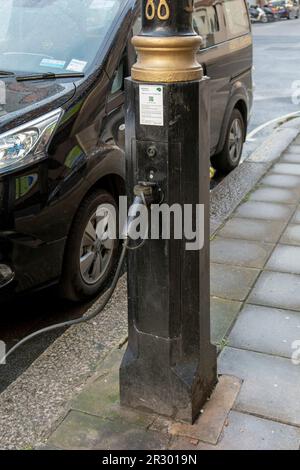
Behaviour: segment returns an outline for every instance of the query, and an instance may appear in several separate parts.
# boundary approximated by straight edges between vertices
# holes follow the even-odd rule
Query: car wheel
[[[244,120],[240,112],[236,109],[234,109],[229,124],[226,136],[225,144],[223,150],[219,154],[212,156],[212,165],[214,168],[222,173],[227,174],[237,167],[240,161],[242,153],[246,130]]]
[[[61,280],[61,292],[63,297],[73,301],[83,301],[94,297],[103,291],[109,282],[118,258],[119,244],[118,240],[111,240],[106,238],[108,226],[115,216],[118,221],[118,211],[116,203],[111,194],[103,190],[97,190],[85,199],[81,205],[74,220],[67,243]]]

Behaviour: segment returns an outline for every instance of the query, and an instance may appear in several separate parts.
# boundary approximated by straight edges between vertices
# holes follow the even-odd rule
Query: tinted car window
[[[250,30],[248,13],[246,7],[244,0],[225,0],[224,3],[225,17],[226,25],[228,30],[229,38],[233,38],[238,37],[249,32]]]
[[[132,32],[133,30],[133,36],[137,35],[141,32],[142,26],[142,22],[140,14],[136,19],[133,25]]]
[[[111,94],[114,94],[122,90],[123,89],[124,75],[124,61],[122,61],[119,66],[116,72],[114,80],[112,85]]]
[[[217,43],[216,33],[220,32],[220,27],[217,12],[215,6],[209,6],[205,7],[195,4],[194,23],[194,28],[197,33],[202,37],[203,42],[201,48],[205,48],[213,46]]]
[[[106,39],[109,29],[124,7],[124,0],[0,0],[0,70],[19,71],[35,73],[56,71],[67,72],[84,72],[93,61],[102,45]]]

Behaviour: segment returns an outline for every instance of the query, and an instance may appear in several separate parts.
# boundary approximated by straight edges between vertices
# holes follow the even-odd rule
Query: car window
[[[115,74],[115,77],[112,85],[111,94],[113,95],[123,89],[124,77],[124,60],[122,60]]]
[[[205,7],[201,6],[201,2],[196,2],[195,6],[194,19],[194,28],[197,33],[202,37],[202,44],[201,48],[206,48],[210,47],[214,45],[218,42],[217,38],[217,34],[220,30],[220,27],[216,7],[214,6],[209,6]]]
[[[242,0],[224,0],[225,21],[228,31],[229,38],[233,38],[238,37],[249,32],[250,30],[248,12],[246,8],[245,2]]]
[[[134,22],[132,30],[133,34],[133,36],[139,35],[140,31],[141,33],[142,25],[142,20],[140,15],[139,14]]]
[[[107,41],[110,29],[119,16],[124,7],[124,0],[0,0],[0,69],[18,72],[40,73],[57,71],[66,72],[85,72],[95,59],[98,53]]]

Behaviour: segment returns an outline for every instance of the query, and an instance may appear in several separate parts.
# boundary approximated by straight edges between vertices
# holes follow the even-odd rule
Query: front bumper
[[[0,176],[0,267],[2,266],[2,276],[0,271],[0,300],[8,293],[13,294],[32,289],[51,282],[59,278],[61,273],[67,232],[67,223],[63,223],[67,218],[64,214],[64,210],[59,204],[50,207],[47,203],[47,193],[46,188],[50,185],[45,161],[25,170],[12,174]]]
[[[33,289],[39,286],[53,282],[59,278],[61,271],[65,246],[65,239],[50,243],[42,243],[38,244],[17,238],[15,239],[0,239],[0,297]],[[1,266],[3,266],[2,272],[5,272],[6,276],[1,276]]]

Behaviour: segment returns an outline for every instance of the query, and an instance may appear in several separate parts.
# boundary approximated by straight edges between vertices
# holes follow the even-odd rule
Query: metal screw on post
[[[216,349],[210,342],[209,241],[209,134],[209,82],[195,56],[202,40],[193,30],[193,0],[142,0],[142,32],[132,39],[138,58],[126,85],[126,136],[127,194],[132,200],[140,182],[149,181],[164,195],[164,202],[170,206],[177,202],[183,208],[185,204],[204,205],[205,220],[204,227],[204,249],[196,251],[186,251],[186,239],[147,240],[140,250],[130,252],[128,256],[128,298],[129,336],[128,345],[120,370],[120,393],[122,405],[147,410],[191,423],[195,421],[217,382]]]
[[[150,145],[147,150],[147,154],[150,159],[151,157],[151,159],[155,157],[157,153],[157,150],[155,146],[154,145]]]

